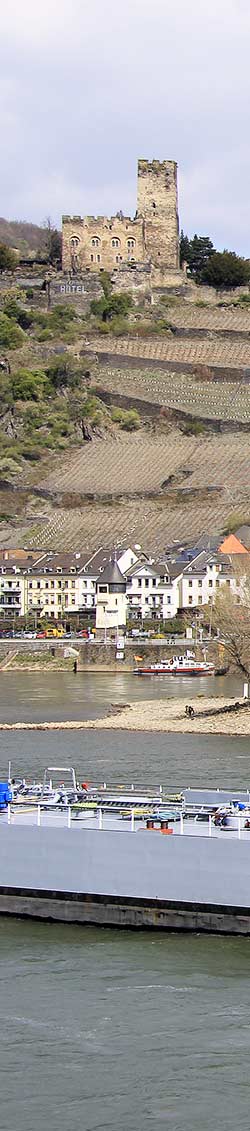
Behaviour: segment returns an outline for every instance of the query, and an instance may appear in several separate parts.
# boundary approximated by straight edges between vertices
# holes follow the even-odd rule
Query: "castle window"
[[[152,205],[152,206],[155,211],[156,207],[156,204],[153,200]]]
[[[80,242],[80,240],[78,237],[74,236],[73,236],[70,241],[70,245],[72,249],[77,248]]]
[[[101,258],[100,254],[97,254],[97,262],[100,263],[101,259]]]
[[[112,247],[117,248],[119,248],[120,244],[120,239],[118,238],[112,238],[111,245],[112,243]]]
[[[127,241],[128,250],[131,250],[135,248],[135,239],[131,238],[130,237]]]
[[[99,247],[100,243],[100,238],[98,237],[94,237],[91,239],[91,243],[92,247]]]
[[[116,263],[119,263],[119,257],[117,254],[115,258],[116,258]]]
[[[92,253],[90,257],[92,263],[93,261],[94,263],[94,256]]]

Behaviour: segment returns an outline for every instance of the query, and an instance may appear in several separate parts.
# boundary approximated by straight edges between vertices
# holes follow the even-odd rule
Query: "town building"
[[[137,191],[137,207],[134,219],[126,216],[120,211],[110,218],[102,216],[75,216],[63,215],[62,220],[62,265],[64,271],[79,275],[86,268],[93,272],[104,270],[112,271],[124,264],[150,264],[157,268],[168,270],[179,268],[179,237],[177,183],[177,164],[171,160],[143,160],[138,160]]]
[[[235,539],[237,551],[228,554],[222,551],[227,541],[219,542],[213,550],[207,548],[207,538],[202,539],[204,545],[190,546],[173,545],[160,558],[147,556],[139,547],[121,546],[116,549],[101,547],[94,552],[58,552],[19,550],[0,550],[0,619],[15,624],[18,617],[32,618],[36,621],[59,621],[65,625],[74,623],[80,616],[95,622],[97,630],[105,634],[110,629],[119,629],[130,623],[153,621],[166,623],[179,613],[190,611],[195,614],[205,606],[213,606],[220,587],[228,585],[240,604],[244,577],[248,575],[249,551],[238,549],[238,534]]]

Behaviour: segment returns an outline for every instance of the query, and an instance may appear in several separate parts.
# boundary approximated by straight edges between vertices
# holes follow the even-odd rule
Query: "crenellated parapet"
[[[134,218],[124,216],[121,211],[110,217],[88,215],[84,217],[64,215],[62,219],[63,245],[63,270],[79,271],[87,268],[94,271],[104,269],[111,271],[127,263],[141,264],[150,263],[159,268],[168,269],[176,269],[179,265],[178,214],[177,201],[177,167],[174,161],[154,161],[139,160],[138,165],[138,177],[137,210]]]

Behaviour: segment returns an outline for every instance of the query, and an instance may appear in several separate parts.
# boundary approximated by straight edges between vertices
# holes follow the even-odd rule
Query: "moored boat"
[[[156,676],[169,675],[178,675],[205,676],[214,675],[215,667],[213,663],[205,660],[201,661],[195,659],[194,654],[186,654],[175,656],[169,660],[163,660],[157,663],[150,664],[141,666],[134,669],[134,674],[138,675],[147,676],[152,675]]]

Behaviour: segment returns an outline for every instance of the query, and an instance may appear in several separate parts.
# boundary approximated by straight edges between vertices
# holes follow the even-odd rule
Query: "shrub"
[[[59,356],[52,358],[46,368],[46,374],[52,386],[56,389],[65,386],[73,386],[77,385],[80,379],[79,365],[65,352]]]
[[[118,337],[128,333],[128,325],[126,322],[125,318],[121,317],[114,317],[110,323],[111,324],[104,323],[113,335]]]
[[[125,411],[123,419],[121,423],[122,428],[127,431],[131,431],[139,429],[140,425],[140,420],[139,413],[134,409],[130,409],[132,410]]]
[[[13,251],[3,243],[0,243],[0,271],[9,270],[14,271],[16,267],[18,262],[17,257]]]
[[[77,316],[75,311],[73,307],[69,304],[65,303],[55,304],[52,309],[50,316],[55,320],[57,320],[60,324],[60,320],[71,321],[75,320]]]
[[[6,473],[13,474],[18,474],[21,469],[21,464],[17,462],[10,456],[5,455],[0,461],[0,475],[5,475]]]
[[[97,411],[102,415],[103,413],[103,408],[100,402],[97,397],[91,395],[82,405],[81,410],[81,414],[82,418],[88,418],[93,419]]]
[[[99,317],[105,322],[110,321],[116,316],[126,316],[133,304],[132,296],[129,292],[115,293],[115,292],[107,297],[103,296],[100,300],[93,300],[91,303],[91,313]]]
[[[33,319],[32,312],[25,309],[21,307],[14,297],[9,294],[4,301],[4,313],[11,319],[12,319],[20,325],[23,330],[28,329],[32,323]]]
[[[0,348],[7,349],[14,349],[20,347],[23,342],[23,333],[22,331],[15,321],[10,318],[4,313],[0,312]]]
[[[16,373],[11,376],[11,384],[13,395],[15,400],[30,400],[39,401],[44,395],[44,393],[48,384],[45,374],[38,370],[36,371],[32,371],[21,367]]]
[[[31,462],[35,462],[40,460],[42,456],[42,448],[37,446],[33,446],[32,443],[27,442],[22,447],[22,455],[24,459]]]
[[[111,411],[111,420],[116,423],[121,423],[124,417],[124,410],[118,407],[114,407]]]
[[[204,433],[205,429],[204,425],[201,421],[195,420],[185,421],[185,424],[182,426],[181,424],[181,430],[187,435],[192,435],[196,436]]]
[[[39,334],[37,336],[39,342],[45,342],[43,341],[53,340],[54,337],[53,330],[52,330],[48,328],[41,330]]]

